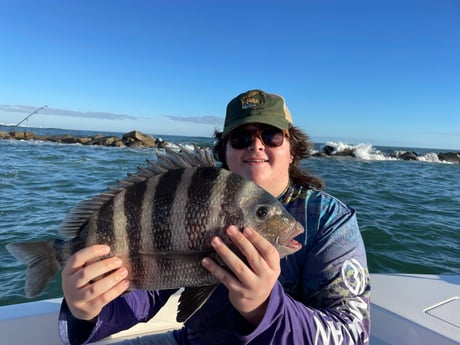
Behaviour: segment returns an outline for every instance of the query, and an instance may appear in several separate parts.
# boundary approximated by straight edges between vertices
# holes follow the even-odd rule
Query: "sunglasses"
[[[286,134],[283,130],[273,127],[265,127],[265,128],[253,130],[241,129],[231,132],[229,136],[229,142],[233,149],[243,149],[247,148],[252,145],[254,138],[255,137],[261,140],[264,145],[270,147],[278,147],[282,145],[284,141]]]

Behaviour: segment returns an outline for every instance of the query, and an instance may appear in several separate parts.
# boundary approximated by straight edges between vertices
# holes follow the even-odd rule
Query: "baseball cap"
[[[261,90],[250,90],[239,95],[230,101],[227,106],[223,132],[223,138],[227,135],[234,129],[242,125],[252,123],[259,123],[273,126],[286,131],[292,123],[292,117],[286,105],[284,98],[278,95],[267,93]]]

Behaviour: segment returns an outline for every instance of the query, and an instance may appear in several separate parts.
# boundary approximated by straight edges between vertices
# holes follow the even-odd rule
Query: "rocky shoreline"
[[[104,136],[100,135],[88,136],[77,136],[68,134],[60,135],[38,135],[32,132],[20,131],[0,132],[0,139],[21,140],[34,140],[47,141],[66,144],[97,145],[101,146],[118,147],[143,148],[153,147],[162,148],[166,146],[167,142],[161,139],[155,139],[150,135],[145,134],[136,130],[123,134],[121,137],[117,136]]]
[[[0,139],[19,140],[34,140],[47,141],[65,144],[95,145],[113,147],[148,148],[166,148],[170,144],[160,138],[156,139],[150,135],[135,130],[125,133],[120,137],[115,135],[111,136],[96,135],[92,136],[78,136],[69,134],[55,135],[39,135],[29,131],[13,131],[5,132],[0,131]],[[358,158],[353,148],[348,148],[338,151],[335,147],[326,145],[318,152],[312,155],[316,157],[347,157]],[[436,161],[460,164],[460,152],[444,152],[442,153],[432,153]],[[411,161],[424,160],[423,157],[415,152],[407,151],[395,151],[388,155],[391,158]]]
[[[334,146],[325,145],[320,152],[315,153],[313,156],[320,157],[329,157],[333,156],[340,157],[350,157],[357,158],[354,148],[346,148],[342,150],[338,151]],[[412,161],[417,161],[424,160],[423,157],[424,157],[413,151],[393,151],[388,157],[401,160]],[[456,163],[460,163],[460,152],[443,152],[439,153],[432,153],[429,155],[435,155],[437,159],[432,159],[432,161],[436,160],[440,162]]]

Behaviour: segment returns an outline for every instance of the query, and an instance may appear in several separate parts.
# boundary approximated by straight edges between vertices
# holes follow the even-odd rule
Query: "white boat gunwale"
[[[381,274],[371,274],[372,299],[371,312],[372,327],[370,345],[410,345],[414,344],[425,345],[460,345],[460,275]],[[56,298],[39,301],[5,306],[0,306],[0,333],[2,337],[2,343],[12,345],[32,343],[38,345],[61,345],[58,335],[57,324],[59,310],[62,299]],[[116,343],[124,339],[130,339],[181,327],[175,320],[179,294],[175,294],[155,317],[147,323],[141,323],[128,330],[119,333],[95,343],[99,345]]]

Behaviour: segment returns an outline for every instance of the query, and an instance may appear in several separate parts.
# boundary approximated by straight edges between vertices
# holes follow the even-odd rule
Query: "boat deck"
[[[371,278],[372,291],[371,296],[372,301],[371,312],[372,329],[371,334],[371,344],[379,345],[396,344],[400,345],[427,344],[445,345],[454,344],[460,344],[460,276],[438,275],[373,274]]]

